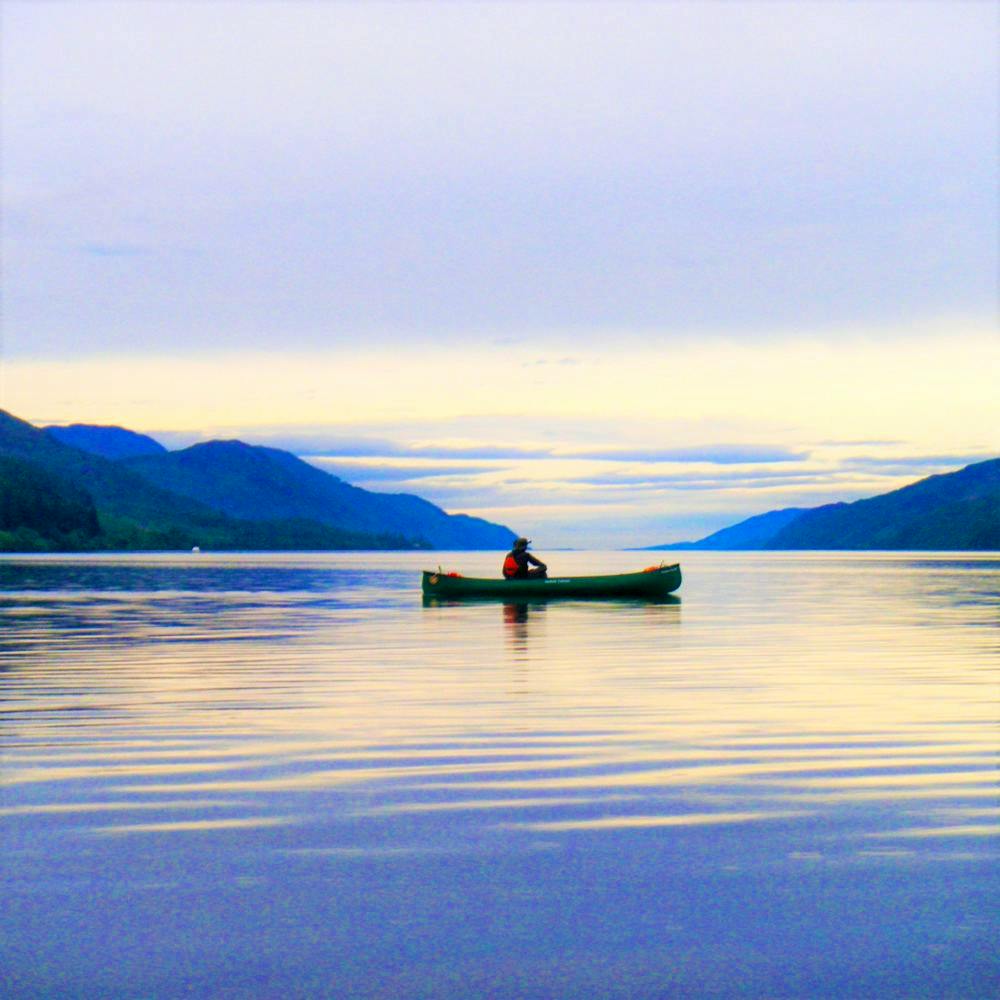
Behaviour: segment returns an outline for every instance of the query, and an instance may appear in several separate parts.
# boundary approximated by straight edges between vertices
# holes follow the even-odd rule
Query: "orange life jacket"
[[[520,567],[517,561],[511,552],[505,558],[502,570],[504,577],[509,579],[515,576],[518,572]]]

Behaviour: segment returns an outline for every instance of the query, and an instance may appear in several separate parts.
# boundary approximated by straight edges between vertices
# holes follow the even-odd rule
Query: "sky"
[[[767,509],[857,499],[1000,453],[1000,334],[998,330],[998,10],[991,2],[596,3],[48,2],[2,1],[0,406],[36,424],[82,422],[126,425],[177,447],[218,436],[283,447],[366,489],[417,493],[446,508],[503,522],[544,548],[633,546],[695,538]]]

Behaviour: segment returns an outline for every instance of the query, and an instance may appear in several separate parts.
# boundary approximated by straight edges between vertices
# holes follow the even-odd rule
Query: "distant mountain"
[[[212,441],[177,451],[128,459],[123,465],[151,483],[169,489],[236,518],[251,521],[266,519],[303,519],[355,532],[387,532],[428,543],[436,548],[463,549],[508,549],[516,536],[510,529],[467,515],[450,515],[417,495],[373,493],[348,484],[285,451],[233,441]]]
[[[698,541],[684,542],[652,546],[649,550],[755,550],[763,548],[787,525],[804,513],[805,508],[786,508],[751,517],[732,526],[720,530]]]
[[[59,436],[0,411],[0,510],[7,510],[0,532],[0,549],[153,549],[202,548],[267,550],[425,548],[508,548],[515,534],[507,528],[464,515],[451,515],[416,496],[375,494],[353,487],[285,452],[233,442],[213,442],[172,453],[128,431],[103,438],[92,426],[84,436],[90,446],[143,447],[148,453],[117,460],[62,442]],[[61,527],[74,504],[83,520],[75,527]],[[97,531],[84,515],[85,509],[96,513]],[[51,510],[45,504],[45,497],[52,498]]]
[[[791,508],[760,514],[697,541],[652,547],[658,549],[739,550],[1000,550],[1000,459],[990,459],[950,473],[932,476],[891,492],[851,503],[836,503],[810,509]]]
[[[1000,549],[1000,458],[971,465],[955,472],[932,476],[886,494],[854,502],[827,505],[807,511],[779,531],[764,547],[771,549],[832,549],[871,550],[886,549],[989,550]]]
[[[50,426],[43,429],[46,433],[60,442],[87,452],[115,460],[143,455],[163,453],[167,450],[164,446],[150,437],[116,426],[106,426],[83,424],[73,424],[66,426]]]
[[[0,493],[5,499],[17,496],[25,489],[45,488],[45,483],[59,483],[59,489],[91,501],[97,513],[98,534],[61,533],[53,523],[47,531],[44,514],[25,514],[25,503],[11,501],[11,509],[20,511],[20,523],[13,523],[13,515],[0,543],[7,551],[37,548],[122,550],[189,549],[195,545],[217,549],[341,549],[413,547],[413,541],[387,532],[371,533],[347,531],[312,522],[279,519],[253,522],[238,520],[189,498],[151,483],[125,465],[59,442],[51,435],[0,410],[0,458],[27,466],[34,485],[22,486],[10,472],[0,482]]]

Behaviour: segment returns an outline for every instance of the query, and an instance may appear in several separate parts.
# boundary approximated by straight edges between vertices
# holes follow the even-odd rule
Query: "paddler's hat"
[[[530,539],[520,537],[515,540],[514,549],[527,548],[530,543]]]

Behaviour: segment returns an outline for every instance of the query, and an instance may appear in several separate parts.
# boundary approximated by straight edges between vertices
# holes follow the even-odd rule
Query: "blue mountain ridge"
[[[648,550],[724,550],[728,551],[761,549],[783,528],[805,512],[806,508],[786,508],[754,516],[713,533],[698,541],[691,541],[652,546]]]
[[[507,549],[515,536],[509,528],[466,515],[451,515],[420,497],[371,493],[350,485],[278,449],[260,448],[239,442],[209,442],[171,453],[149,438],[124,429],[89,426],[70,435],[79,445],[65,444],[51,428],[45,431],[0,410],[0,457],[10,460],[0,466],[0,509],[10,514],[0,532],[0,549],[169,549],[199,547],[221,549],[475,548]],[[28,518],[24,513],[43,492],[59,492],[61,516],[92,501],[99,521],[99,531],[59,531],[42,516]],[[131,451],[131,457],[112,459],[101,453]]]
[[[653,546],[649,550],[903,550],[1000,551],[1000,457],[976,463],[955,471],[932,476],[887,493],[849,503],[835,503],[813,508],[776,510],[747,519],[696,541]]]
[[[269,518],[298,518],[355,531],[384,532],[425,541],[435,548],[464,549],[507,549],[516,537],[509,528],[463,514],[449,514],[428,501],[414,495],[374,493],[349,484],[285,451],[236,441],[210,441],[181,450],[125,460],[124,465],[154,485],[167,488],[236,518],[253,521]]]

